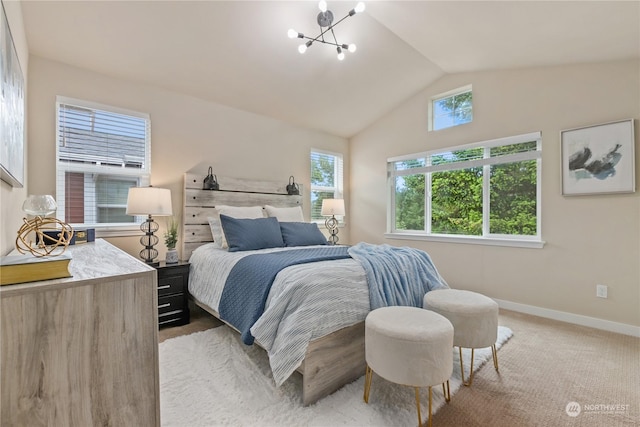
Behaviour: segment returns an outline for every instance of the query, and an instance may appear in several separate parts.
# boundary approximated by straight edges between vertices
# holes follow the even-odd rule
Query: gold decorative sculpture
[[[35,217],[30,219],[23,218],[24,223],[17,232],[16,245],[16,249],[22,254],[29,252],[37,257],[58,255],[64,252],[71,241],[73,234],[73,229],[70,225],[55,218],[47,218],[46,216],[54,213],[57,208],[55,201],[51,195],[30,195],[23,205],[23,211]]]

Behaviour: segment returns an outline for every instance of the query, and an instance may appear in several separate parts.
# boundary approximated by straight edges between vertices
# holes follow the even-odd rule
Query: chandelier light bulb
[[[356,13],[360,13],[364,11],[366,7],[364,3],[365,2],[358,2],[355,8],[354,9]]]
[[[306,44],[301,44],[300,46],[299,44],[298,50],[300,54],[304,54],[306,52],[307,48]]]
[[[354,53],[355,52],[357,48],[355,44],[349,44],[348,47],[348,51],[352,53]]]
[[[345,57],[344,53],[341,48],[342,47],[338,47],[337,50],[338,54],[337,56],[338,60],[342,61]]]
[[[298,37],[298,32],[293,29],[289,29],[287,34],[289,38],[294,38]]]
[[[318,6],[321,12],[323,12],[323,13],[327,11],[327,5],[326,1],[322,0],[321,0]]]

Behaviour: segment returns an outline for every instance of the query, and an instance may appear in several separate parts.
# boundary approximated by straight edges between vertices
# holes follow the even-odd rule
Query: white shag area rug
[[[363,400],[364,376],[313,405],[304,408],[301,398],[302,378],[295,372],[280,388],[276,388],[271,373],[266,352],[256,346],[246,346],[240,340],[240,335],[224,325],[213,329],[167,340],[159,346],[160,376],[161,419],[163,427],[186,427],[230,425],[237,426],[415,426],[417,422],[414,390],[410,387],[393,384],[374,374],[368,405]],[[453,348],[454,363],[450,387],[452,396],[461,387],[458,348]],[[491,348],[475,350],[474,372],[491,358]],[[444,404],[441,385],[433,389],[433,413]],[[509,328],[499,326],[497,349],[513,335]],[[424,422],[428,417],[428,388],[423,388],[420,396]],[[466,375],[468,375],[470,350],[463,350]]]

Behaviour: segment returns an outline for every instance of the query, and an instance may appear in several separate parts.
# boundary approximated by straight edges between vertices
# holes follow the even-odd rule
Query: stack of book
[[[71,259],[70,254],[63,254],[55,256],[37,257],[30,254],[21,254],[17,255],[9,255],[0,258],[0,285],[6,285],[37,281],[71,277],[68,266]]]

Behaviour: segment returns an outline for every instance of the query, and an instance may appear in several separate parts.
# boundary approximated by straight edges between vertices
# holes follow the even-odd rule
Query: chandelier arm
[[[304,38],[312,41],[335,46],[345,48],[345,45],[343,44],[338,44],[333,42],[305,36]]]
[[[342,18],[334,24],[331,25],[325,32],[332,28],[336,26],[343,21],[351,16],[351,15],[348,14]]]
[[[337,39],[333,30],[333,26],[331,29],[331,33],[335,42],[336,46],[338,46],[338,44]]]

